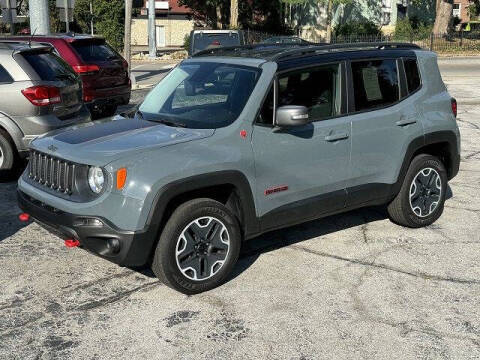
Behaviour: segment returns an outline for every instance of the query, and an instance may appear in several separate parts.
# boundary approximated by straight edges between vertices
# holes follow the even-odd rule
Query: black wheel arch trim
[[[220,171],[198,175],[174,181],[162,187],[157,193],[155,197],[148,216],[146,226],[152,234],[159,234],[160,229],[165,221],[167,207],[171,200],[183,194],[216,186],[232,186],[240,202],[240,208],[242,212],[240,221],[242,230],[245,238],[249,238],[253,234],[259,233],[259,223],[256,214],[255,204],[252,190],[246,176],[240,171],[230,170],[232,171]]]
[[[424,148],[428,146],[443,143],[448,144],[448,149],[450,164],[445,164],[448,174],[448,179],[450,180],[458,174],[460,161],[460,155],[458,151],[457,136],[453,130],[446,131],[439,131],[425,134],[412,140],[407,149],[399,175],[396,183],[393,184],[392,191],[392,195],[395,196],[399,192],[411,162],[416,154]]]

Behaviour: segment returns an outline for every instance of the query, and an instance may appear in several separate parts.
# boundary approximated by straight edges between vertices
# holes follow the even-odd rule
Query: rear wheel
[[[117,110],[118,105],[107,105],[101,107],[97,109],[92,109],[91,112],[92,120],[96,120],[108,117],[114,116]]]
[[[9,136],[6,132],[0,129],[0,171],[7,171],[12,169],[14,165],[15,155],[16,152]]]
[[[161,235],[157,246],[152,264],[152,270],[160,280],[168,286],[185,294],[195,294],[212,289],[223,283],[233,269],[238,258],[241,245],[241,235],[239,226],[235,216],[222,204],[216,201],[208,199],[195,199],[184,204],[176,209],[167,223]]]
[[[436,157],[429,155],[420,155],[413,159],[405,178],[400,192],[388,207],[388,212],[392,220],[401,225],[408,227],[415,228],[427,226],[435,222],[440,217],[443,212],[448,180],[446,170],[442,162]]]

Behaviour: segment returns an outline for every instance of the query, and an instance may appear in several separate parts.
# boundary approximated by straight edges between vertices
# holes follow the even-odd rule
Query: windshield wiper
[[[76,80],[75,76],[72,74],[63,73],[59,73],[55,75],[55,78],[61,80]]]
[[[153,120],[149,120],[151,121],[160,123],[170,127],[175,127],[186,128],[186,125],[184,124],[171,121],[163,119],[155,119]]]
[[[141,120],[145,120],[159,123],[163,124],[167,126],[174,127],[186,128],[187,126],[184,124],[171,121],[164,119],[145,119],[145,117],[142,111],[138,109],[136,113]]]

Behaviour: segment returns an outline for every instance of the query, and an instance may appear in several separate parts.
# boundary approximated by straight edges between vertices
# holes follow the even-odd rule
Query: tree
[[[448,32],[451,22],[452,18],[453,4],[453,0],[437,0],[436,16],[433,31],[434,34],[439,35],[444,35]]]
[[[334,7],[340,5],[345,4],[349,4],[353,2],[353,0],[318,0],[318,4],[322,7],[326,7],[326,25],[325,23],[326,31],[326,37],[327,42],[331,42],[332,30],[332,23]],[[282,2],[293,5],[298,4],[304,4],[310,0],[281,0]],[[380,5],[381,7],[381,2]]]
[[[179,5],[189,7],[193,12],[193,16],[194,20],[205,23],[207,27],[218,28],[224,27],[225,23],[223,14],[225,13],[225,9],[229,7],[230,1],[228,0],[179,0]]]
[[[124,38],[125,4],[124,0],[95,0],[93,3],[93,16],[95,20],[95,32],[102,35],[112,47],[119,51],[123,50]],[[90,11],[90,0],[76,0],[75,4],[74,15],[75,24],[78,30],[83,33],[90,33],[90,22],[91,18]]]

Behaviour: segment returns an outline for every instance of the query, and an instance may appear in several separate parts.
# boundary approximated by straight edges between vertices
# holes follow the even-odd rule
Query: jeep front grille
[[[75,164],[64,160],[60,159],[35,151],[30,151],[30,158],[28,168],[30,179],[39,184],[65,194],[71,195],[74,187],[75,175]]]

